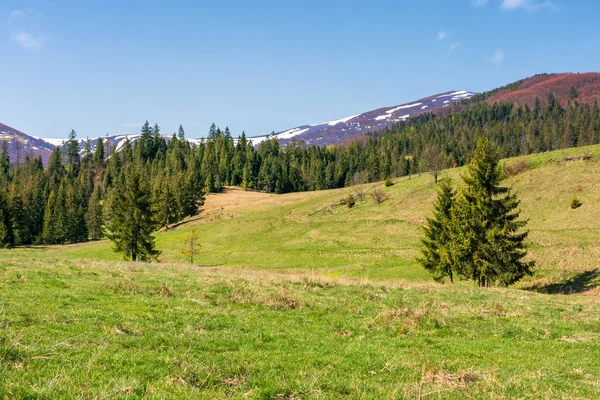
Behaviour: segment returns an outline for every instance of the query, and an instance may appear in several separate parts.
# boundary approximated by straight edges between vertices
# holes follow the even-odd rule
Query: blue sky
[[[541,72],[584,72],[597,70],[600,63],[600,1],[554,0],[351,1],[177,1],[84,1],[55,0],[23,1],[3,0],[0,4],[0,45],[3,61],[0,65],[0,122],[36,136],[65,137],[74,128],[80,137],[137,132],[144,121],[158,122],[164,133],[172,133],[182,123],[189,137],[204,136],[212,122],[224,128],[229,126],[233,134],[259,135],[300,125],[324,122],[384,106],[392,106],[443,91],[458,89],[483,91]]]

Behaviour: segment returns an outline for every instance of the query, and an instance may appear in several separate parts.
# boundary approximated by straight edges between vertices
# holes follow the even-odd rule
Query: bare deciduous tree
[[[362,171],[354,174],[351,180],[351,185],[357,199],[362,203],[364,199],[367,188],[368,179],[368,175],[367,171]]]
[[[446,168],[450,165],[450,158],[442,151],[437,147],[427,145],[423,151],[420,158],[419,164],[421,172],[428,172],[433,175],[435,183],[437,184],[440,171]]]
[[[374,187],[372,192],[371,195],[372,199],[378,204],[379,204],[385,201],[388,197],[389,196],[385,193],[384,193],[382,189],[376,186],[377,187]]]

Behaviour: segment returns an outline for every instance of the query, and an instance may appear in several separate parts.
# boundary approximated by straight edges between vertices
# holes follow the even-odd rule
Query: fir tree
[[[8,183],[10,167],[10,160],[7,145],[5,140],[2,144],[2,149],[0,153],[0,184],[6,184]]]
[[[91,142],[89,138],[87,138],[84,145],[83,151],[83,155],[81,159],[81,163],[87,167],[88,167],[92,164],[93,160],[92,155],[92,147]]]
[[[56,196],[54,191],[51,191],[48,197],[45,209],[44,219],[43,226],[43,242],[48,245],[54,244],[58,242],[57,237],[56,226],[57,222],[56,209]]]
[[[13,222],[11,218],[11,211],[6,192],[0,188],[0,248],[9,248],[14,245]]]
[[[152,234],[155,223],[152,218],[150,195],[150,188],[140,166],[129,170],[125,181],[121,180],[114,189],[114,197],[112,201],[112,217],[108,224],[107,237],[114,242],[114,251],[123,253],[125,259],[130,259],[134,261],[149,261],[157,258],[160,252],[155,249],[154,238]]]
[[[526,225],[526,221],[519,221],[519,202],[514,194],[507,188],[499,186],[502,179],[502,172],[497,153],[491,147],[487,138],[480,137],[472,159],[468,166],[468,174],[463,178],[464,186],[459,192],[453,212],[453,255],[458,267],[457,273],[463,277],[474,281],[480,286],[489,286],[494,284],[511,285],[526,275],[530,275],[534,262],[523,260],[526,255],[526,246],[525,242],[528,232],[519,232]]]
[[[67,164],[68,169],[70,178],[76,177],[79,173],[80,168],[81,164],[80,155],[80,148],[79,143],[76,138],[76,133],[73,129],[69,134],[69,138],[66,144]]]
[[[157,224],[162,227],[167,227],[168,225],[177,221],[177,203],[174,195],[171,189],[171,186],[168,177],[165,176],[160,178],[158,183],[159,187],[157,197],[154,199],[153,206],[154,217]]]
[[[97,186],[92,193],[89,201],[87,210],[86,215],[86,224],[90,240],[97,240],[101,239],[104,235],[103,224],[104,226],[103,210],[103,206],[101,200],[101,195],[100,190]]]
[[[48,161],[48,167],[46,171],[50,181],[51,189],[57,190],[60,183],[64,174],[64,166],[62,160],[62,154],[58,146],[53,149],[53,150]]]
[[[442,179],[439,184],[436,203],[434,205],[433,218],[426,218],[426,225],[424,229],[424,236],[421,241],[423,246],[422,250],[423,256],[418,260],[424,268],[433,274],[435,280],[441,282],[447,277],[452,284],[454,277],[453,271],[452,242],[452,211],[454,204],[455,194],[449,179]]]
[[[30,239],[29,225],[27,224],[28,216],[28,210],[25,209],[22,197],[17,189],[16,185],[12,184],[8,195],[9,207],[11,219],[13,235],[13,243],[16,245],[26,244]]]
[[[573,100],[577,98],[578,97],[578,93],[575,87],[573,85],[570,89],[570,100]]]
[[[96,146],[94,152],[93,160],[94,162],[94,166],[97,168],[103,165],[104,163],[105,157],[104,144],[101,138],[98,138],[96,142]]]
[[[193,228],[190,237],[186,239],[184,243],[185,247],[182,253],[185,258],[189,260],[190,264],[194,264],[194,258],[199,252],[202,247],[197,234],[196,228]]]

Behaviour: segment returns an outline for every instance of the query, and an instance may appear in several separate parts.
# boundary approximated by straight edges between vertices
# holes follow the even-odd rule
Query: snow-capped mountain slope
[[[321,145],[327,145],[336,144],[353,138],[359,135],[382,130],[398,122],[423,113],[436,110],[472,97],[475,93],[462,90],[442,93],[398,106],[386,107],[336,120],[314,125],[304,125],[284,131],[275,134],[282,144],[288,143],[291,139],[302,140],[308,144]],[[269,135],[248,138],[256,145],[265,140]]]
[[[31,157],[41,156],[45,166],[54,146],[54,145],[42,139],[30,136],[24,133],[6,125],[0,123],[0,146],[4,141],[7,145],[9,156],[12,162],[20,162],[24,159],[25,155],[29,155]]]
[[[382,130],[398,122],[425,112],[430,112],[471,97],[473,93],[462,90],[443,93],[405,104],[396,106],[380,108],[375,110],[319,124],[301,126],[277,133],[276,135],[281,144],[285,145],[293,139],[302,140],[308,144],[321,145],[327,145],[336,144],[366,133]],[[6,125],[0,124],[0,145],[4,140],[8,146],[11,162],[22,161],[26,154],[32,157],[41,156],[45,166],[51,153],[56,146],[62,146],[68,139],[47,139],[30,136]],[[132,143],[139,138],[141,134],[118,134],[100,137],[107,148],[120,150],[128,137]],[[248,138],[256,145],[266,139],[268,135]],[[95,149],[98,138],[90,138],[91,146]],[[85,140],[80,138],[79,142],[82,150],[85,144]],[[201,139],[187,139],[192,143],[200,143]],[[165,135],[165,139],[170,140],[171,136]]]

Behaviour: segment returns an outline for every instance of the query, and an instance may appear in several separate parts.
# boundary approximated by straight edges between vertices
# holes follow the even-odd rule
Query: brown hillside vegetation
[[[570,98],[570,90],[574,85],[579,96],[575,99],[580,103],[592,104],[596,100],[600,100],[600,73],[583,73],[579,74],[567,73],[558,74],[538,75],[524,80],[516,90],[507,89],[499,92],[490,97],[487,101],[488,104],[503,102],[513,102],[522,105],[528,104],[531,108],[534,104],[537,96],[543,104],[549,92],[551,92],[558,97],[562,106],[566,106]]]

